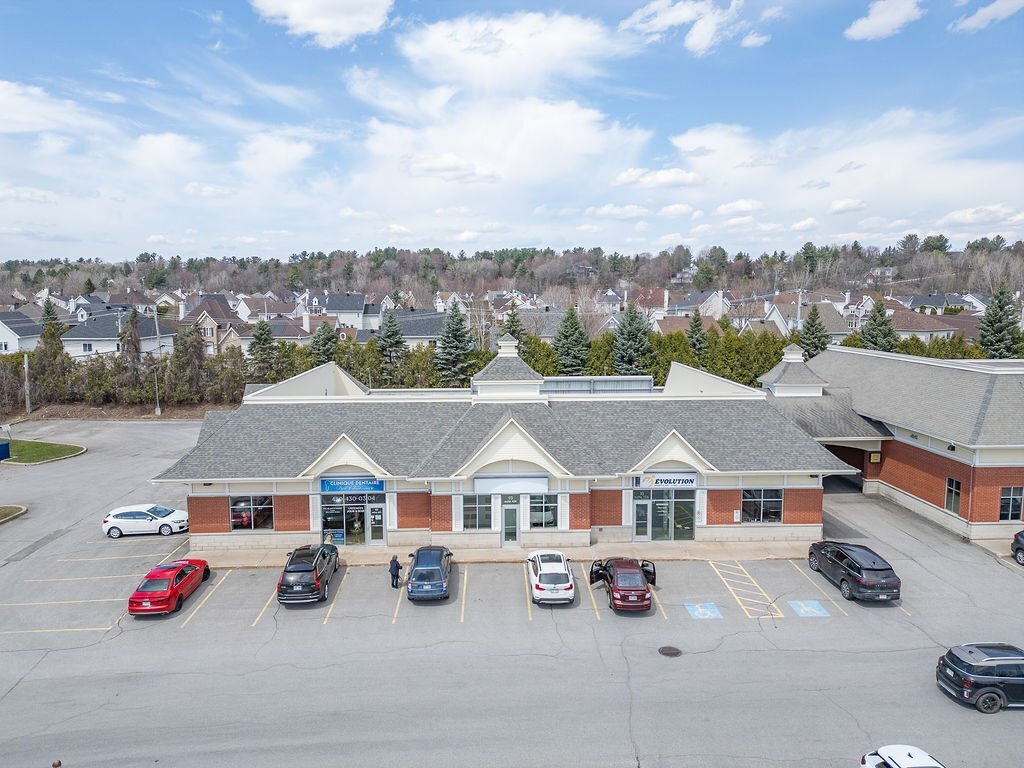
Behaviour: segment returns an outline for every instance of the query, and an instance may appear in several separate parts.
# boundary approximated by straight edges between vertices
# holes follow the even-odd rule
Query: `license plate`
[[[887,600],[892,599],[892,595],[881,595],[880,594],[879,599],[883,600]]]
[[[292,589],[294,590],[292,591],[300,591],[303,589],[301,585],[293,585]]]
[[[627,598],[631,601],[637,601],[638,599],[639,598],[635,595],[631,595]]]
[[[949,669],[945,669],[946,673],[950,678],[953,678],[955,676],[953,671]]]
[[[150,601],[143,601],[142,603],[142,607],[146,608],[151,607],[151,605]]]

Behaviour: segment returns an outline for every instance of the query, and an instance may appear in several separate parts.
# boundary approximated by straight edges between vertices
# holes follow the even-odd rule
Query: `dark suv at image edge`
[[[1020,530],[1015,536],[1011,545],[1011,550],[1014,558],[1018,564],[1024,566],[1024,530]]]
[[[949,651],[938,659],[935,673],[937,685],[946,693],[962,703],[972,704],[983,714],[994,714],[1004,707],[1013,708],[1024,707],[1024,650],[1009,644],[994,642],[981,643],[969,643],[952,647]]]

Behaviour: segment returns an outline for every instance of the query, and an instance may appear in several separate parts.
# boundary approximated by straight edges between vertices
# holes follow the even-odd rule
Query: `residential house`
[[[85,318],[65,333],[61,338],[65,351],[75,359],[102,354],[113,354],[121,351],[121,337],[128,315],[128,311],[96,311],[89,313],[85,307],[80,307],[78,318]],[[174,332],[169,329],[159,329],[153,317],[139,315],[138,320],[141,343],[140,348],[143,354],[151,353],[157,356],[170,354],[173,348]]]
[[[906,339],[915,336],[927,343],[936,338],[950,339],[957,330],[954,326],[947,322],[947,316],[934,316],[904,309],[894,311],[890,318],[893,327],[902,339]]]
[[[864,277],[864,282],[869,285],[877,285],[891,282],[895,279],[897,272],[897,268],[890,266],[879,266],[871,269]]]
[[[978,293],[969,292],[962,295],[962,298],[968,307],[968,311],[979,313],[985,312],[991,300],[990,296]]]
[[[304,346],[308,345],[315,331],[298,319],[282,317],[277,317],[266,320],[270,328],[272,338],[276,341],[290,342]],[[238,347],[246,354],[253,339],[254,325],[248,325],[236,324],[229,328],[221,345],[222,349],[227,349],[233,347]],[[309,316],[303,316],[308,320]]]
[[[365,326],[363,320],[367,307],[367,298],[365,294],[357,292],[332,293],[325,291],[321,293],[307,292],[298,297],[295,315],[327,316],[335,319],[337,325],[361,329]]]
[[[391,310],[401,330],[406,344],[411,348],[435,345],[443,330],[447,319],[447,311],[407,309],[396,308]],[[379,335],[379,328],[357,330],[355,337],[356,342],[362,344]]]
[[[129,289],[128,291],[109,292],[107,304],[128,306],[133,308],[141,314],[152,315],[157,311],[157,304],[152,298],[141,292]]]
[[[666,316],[682,316],[689,317],[699,309],[701,316],[709,316],[716,320],[727,314],[732,306],[732,302],[727,298],[721,290],[706,290],[704,291],[693,291],[683,300],[667,307],[665,312]]]
[[[203,295],[197,306],[181,319],[181,325],[196,325],[203,339],[205,352],[209,355],[219,354],[226,348],[225,343],[229,341],[229,332],[234,328],[239,334],[246,329],[246,324],[242,322],[232,309],[227,298],[221,293]]]
[[[240,299],[235,309],[237,316],[245,323],[254,324],[261,320],[269,320],[280,317],[285,318],[294,318],[297,308],[296,304],[263,297],[246,297]]]
[[[596,300],[597,307],[607,314],[614,314],[620,312],[624,309],[624,299],[611,289],[607,289]]]
[[[459,294],[455,292],[439,293],[434,296],[434,307],[437,312],[450,312],[452,304],[457,304],[461,313],[466,316],[469,311],[469,298],[463,297]]]
[[[0,313],[0,354],[7,354],[30,351],[39,345],[42,329],[40,325],[20,311],[5,311]]]
[[[664,335],[678,332],[689,333],[692,317],[672,315],[656,319],[652,323],[652,331]],[[707,315],[701,315],[701,322],[703,329],[707,332],[713,329],[721,333],[721,328],[715,319]]]
[[[800,331],[805,323],[812,306],[816,306],[825,329],[829,335],[831,343],[839,343],[850,334],[850,329],[847,321],[836,309],[832,302],[827,302],[812,304],[772,304],[764,318],[764,324],[773,324],[778,328],[781,335],[786,336],[795,331]]]

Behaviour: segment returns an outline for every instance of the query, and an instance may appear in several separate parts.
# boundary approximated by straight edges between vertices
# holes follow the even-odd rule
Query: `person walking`
[[[399,578],[401,567],[397,555],[393,555],[389,564],[389,572],[391,576],[391,584],[392,588],[399,588]]]

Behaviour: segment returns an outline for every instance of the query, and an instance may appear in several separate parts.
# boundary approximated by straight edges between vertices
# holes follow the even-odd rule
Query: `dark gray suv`
[[[1014,558],[1018,564],[1024,566],[1024,530],[1017,532],[1014,538],[1011,547]]]
[[[1003,708],[1024,708],[1024,650],[1005,643],[989,642],[985,643],[971,643],[955,646],[938,659],[935,673],[937,685],[946,693],[962,703],[972,704],[983,714],[995,714]]]
[[[889,563],[868,547],[840,542],[822,541],[811,544],[808,554],[808,564],[811,570],[821,572],[839,587],[841,595],[848,600],[858,599],[863,600],[890,601],[899,600],[901,596],[901,580],[897,577]]]
[[[315,547],[308,545],[300,547],[289,553],[287,561],[278,584],[277,597],[279,603],[298,603],[324,601],[328,598],[329,583],[333,574],[338,570],[339,564],[338,550],[336,546],[326,543]]]

